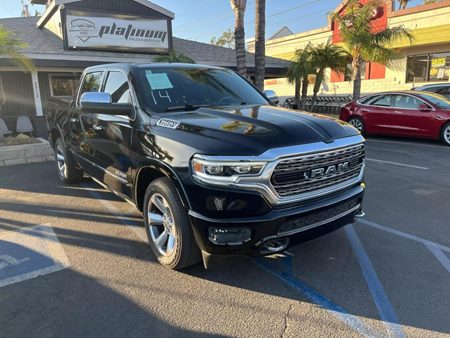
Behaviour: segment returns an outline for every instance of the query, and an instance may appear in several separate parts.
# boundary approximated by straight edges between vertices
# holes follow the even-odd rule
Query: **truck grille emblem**
[[[348,170],[350,166],[350,162],[343,162],[345,163],[340,163],[338,164],[325,167],[312,169],[309,171],[304,172],[304,175],[305,179],[318,179],[324,177],[324,176],[333,175],[339,174]]]

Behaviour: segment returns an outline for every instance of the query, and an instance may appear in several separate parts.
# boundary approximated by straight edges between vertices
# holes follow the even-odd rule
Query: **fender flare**
[[[185,189],[177,173],[169,166],[165,163],[159,160],[155,159],[148,159],[144,162],[136,169],[136,173],[134,177],[134,200],[137,207],[138,205],[138,197],[139,175],[143,169],[150,169],[158,171],[159,173],[168,178],[173,182],[176,188],[183,205],[186,209],[191,210],[191,204],[188,197]]]

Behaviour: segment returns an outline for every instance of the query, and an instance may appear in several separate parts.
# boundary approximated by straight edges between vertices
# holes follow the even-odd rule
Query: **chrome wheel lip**
[[[65,157],[60,145],[58,145],[56,151],[56,157],[59,173],[64,179],[66,176],[66,166]]]
[[[362,123],[359,119],[355,118],[351,118],[353,119],[350,119],[349,123],[359,131],[362,132],[363,127]]]
[[[450,144],[450,125],[448,125],[445,129],[443,133],[445,142],[448,144]]]
[[[156,193],[151,196],[147,209],[148,229],[151,239],[160,254],[167,257],[173,254],[178,240],[176,234],[175,224],[172,211],[166,199],[160,193]]]

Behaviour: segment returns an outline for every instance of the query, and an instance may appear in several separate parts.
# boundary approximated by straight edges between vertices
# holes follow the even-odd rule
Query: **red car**
[[[341,110],[340,119],[351,124],[364,135],[380,135],[406,137],[423,138],[441,140],[450,147],[450,100],[445,97],[435,93],[427,92],[399,91],[401,92],[388,92],[369,95],[346,104]]]

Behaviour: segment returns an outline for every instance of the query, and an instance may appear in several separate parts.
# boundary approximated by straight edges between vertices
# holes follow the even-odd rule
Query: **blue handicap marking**
[[[36,226],[12,232],[0,232],[0,287],[8,285],[39,276],[60,270],[68,266],[67,258],[56,236],[51,227],[45,226]]]

